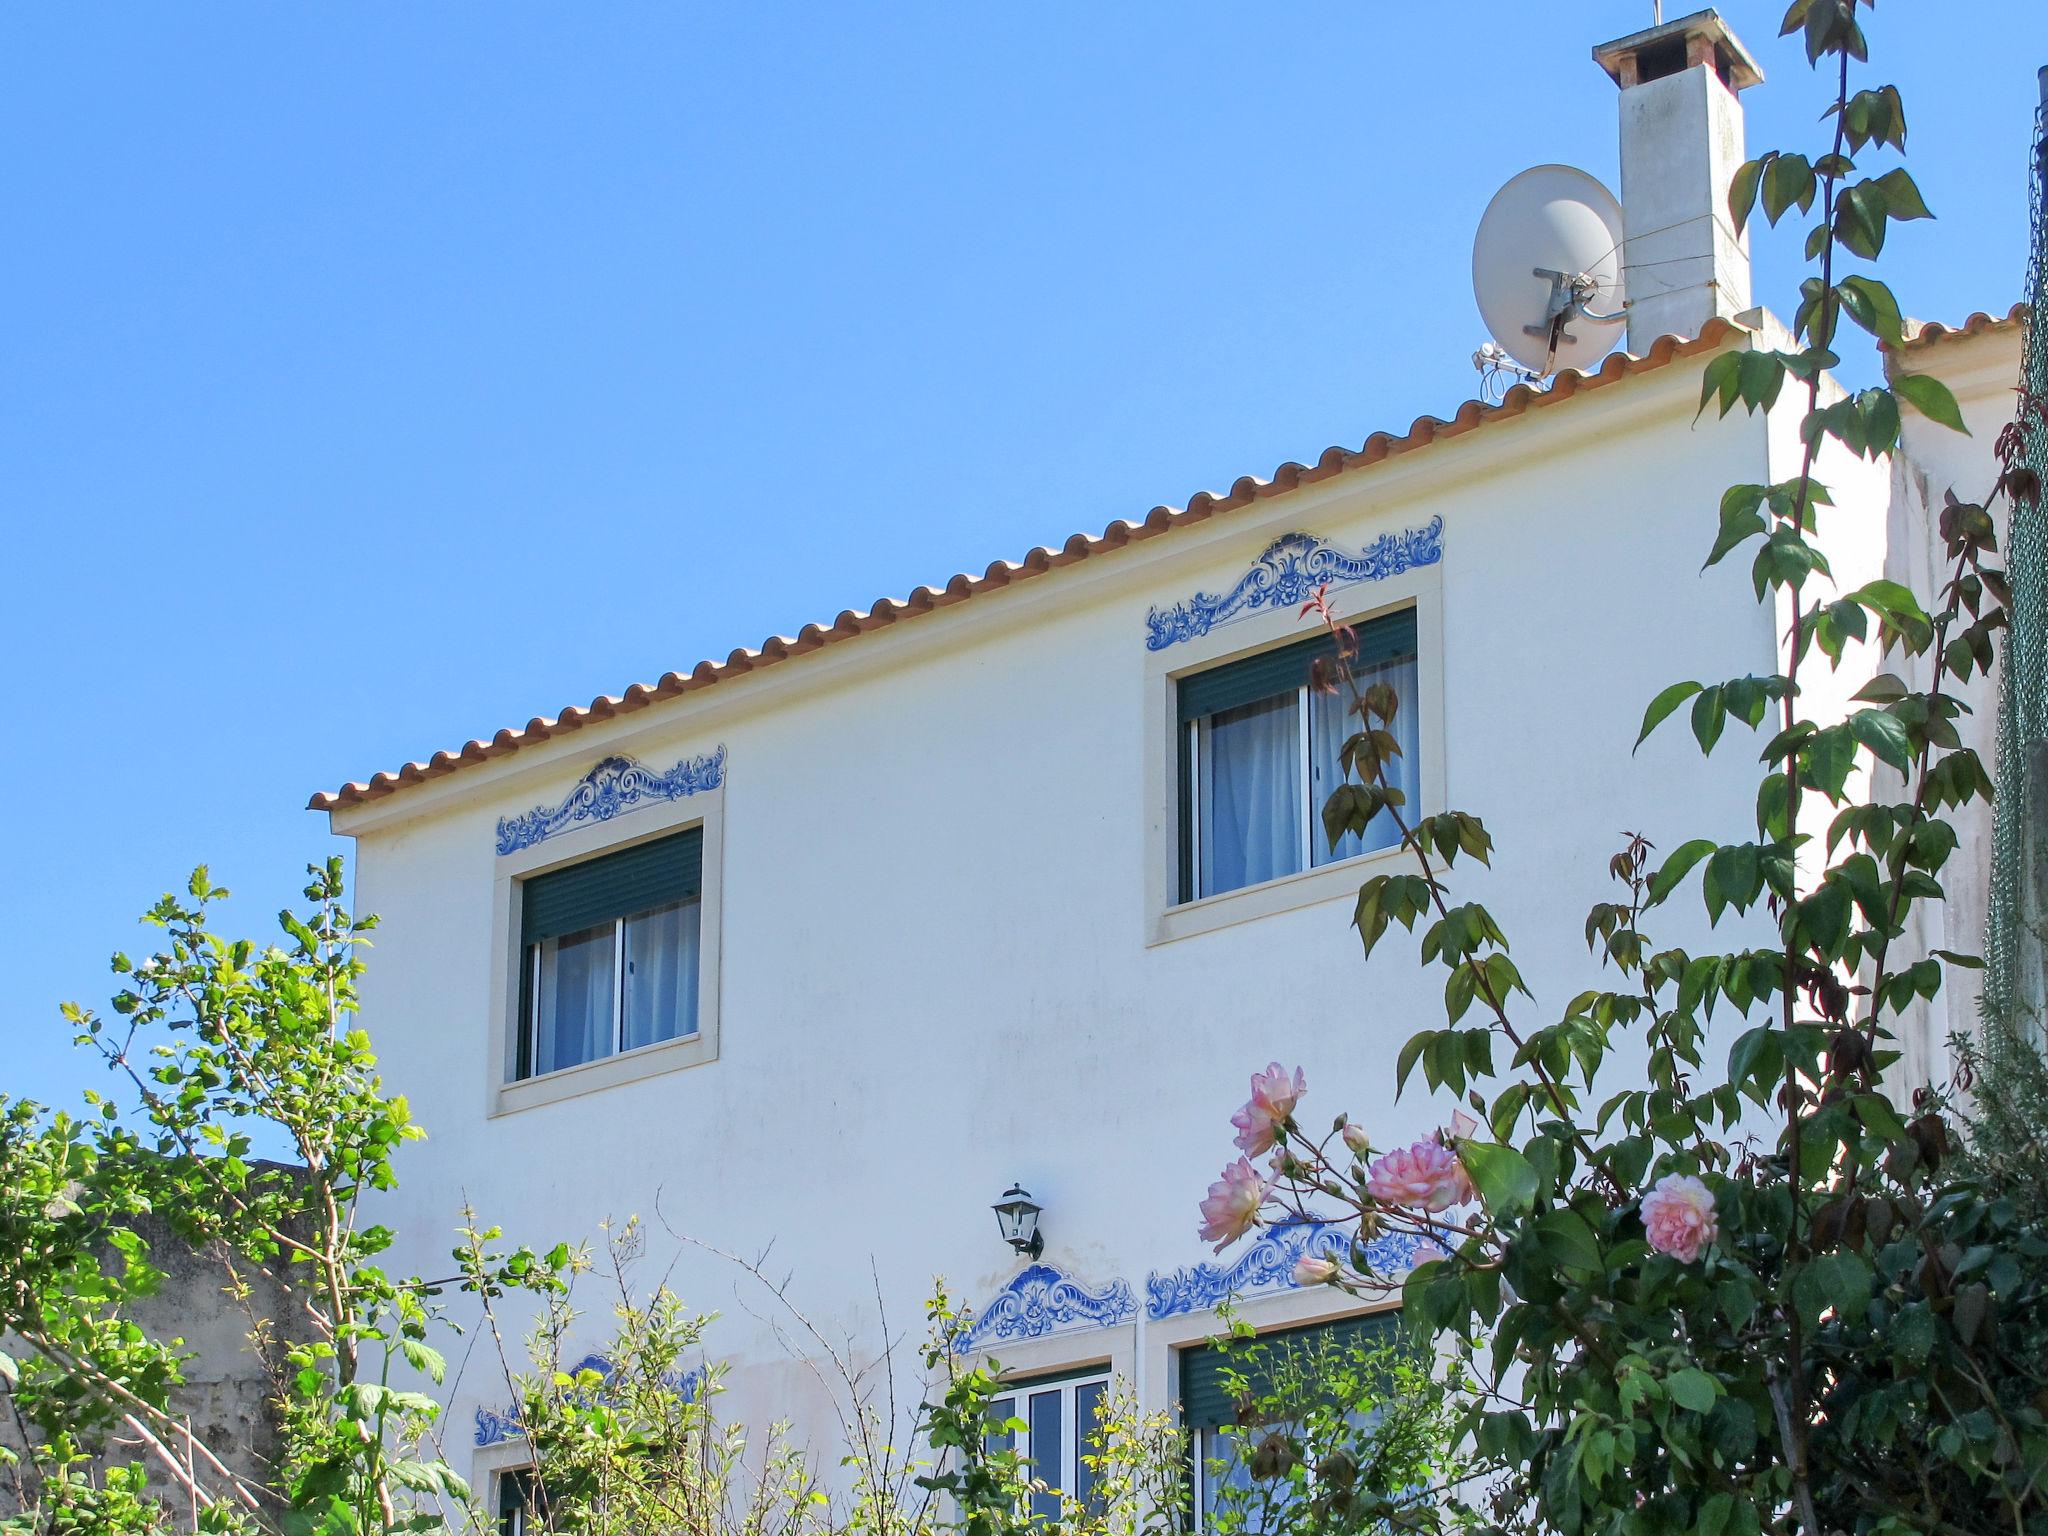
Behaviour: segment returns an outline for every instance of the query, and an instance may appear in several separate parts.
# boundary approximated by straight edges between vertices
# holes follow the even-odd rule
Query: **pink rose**
[[[1335,1262],[1327,1258],[1306,1254],[1297,1260],[1293,1270],[1293,1284],[1304,1287],[1326,1284],[1336,1275],[1338,1267]]]
[[[1713,1194],[1699,1178],[1688,1175],[1666,1174],[1641,1201],[1641,1213],[1650,1246],[1685,1263],[1693,1263],[1719,1236]]]
[[[1257,1221],[1258,1213],[1264,1202],[1268,1187],[1245,1157],[1241,1157],[1224,1169],[1219,1179],[1210,1186],[1207,1197],[1199,1204],[1203,1220],[1199,1235],[1203,1241],[1213,1241],[1217,1252],[1243,1236]]]
[[[1278,1062],[1272,1062],[1264,1073],[1254,1073],[1251,1078],[1251,1099],[1231,1117],[1231,1123],[1238,1128],[1235,1144],[1249,1156],[1259,1156],[1273,1147],[1279,1129],[1291,1116],[1297,1103],[1306,1091],[1305,1076],[1298,1066],[1290,1076]]]
[[[1456,1155],[1441,1142],[1433,1139],[1414,1142],[1409,1148],[1388,1153],[1369,1167],[1367,1189],[1373,1198],[1385,1205],[1414,1208],[1433,1214],[1473,1199],[1472,1185]]]

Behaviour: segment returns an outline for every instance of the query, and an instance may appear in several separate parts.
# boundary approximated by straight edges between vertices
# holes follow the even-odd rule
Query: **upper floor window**
[[[520,893],[522,960],[516,1078],[537,1076],[699,1032],[698,1009],[703,851],[702,828],[693,828],[524,880]]]
[[[990,1437],[991,1449],[1014,1449],[1031,1463],[1031,1475],[1046,1488],[1030,1495],[1033,1522],[1058,1525],[1064,1500],[1071,1499],[1083,1508],[1100,1514],[1103,1505],[1095,1470],[1089,1463],[1101,1408],[1108,1390],[1109,1373],[1106,1367],[1092,1367],[1020,1381],[991,1404],[991,1415],[997,1422],[1022,1421],[1024,1431],[1007,1430]]]
[[[1177,685],[1180,901],[1185,902],[1281,878],[1396,844],[1400,836],[1390,813],[1383,811],[1361,835],[1350,832],[1332,849],[1322,829],[1321,807],[1342,777],[1341,745],[1361,727],[1349,693],[1320,693],[1309,686],[1314,661],[1335,656],[1335,640],[1323,634],[1182,678]],[[1360,651],[1352,666],[1361,690],[1377,682],[1391,685],[1402,703],[1391,726],[1402,753],[1387,766],[1388,782],[1403,790],[1412,811],[1420,781],[1420,712],[1417,705],[1418,654],[1415,611],[1407,608],[1356,625]]]

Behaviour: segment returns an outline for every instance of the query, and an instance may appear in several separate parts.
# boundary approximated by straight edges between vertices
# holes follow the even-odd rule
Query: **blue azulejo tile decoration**
[[[523,1438],[526,1434],[516,1402],[501,1412],[480,1406],[476,1411],[475,1446],[482,1448]],[[608,1384],[614,1370],[611,1362],[602,1355],[586,1355],[565,1373],[574,1378],[586,1372],[594,1372]],[[701,1369],[665,1378],[687,1401],[694,1398],[702,1379]],[[604,1388],[600,1386],[598,1396],[604,1396]]]
[[[673,801],[721,787],[727,751],[722,744],[712,753],[682,760],[666,771],[653,770],[628,756],[607,756],[586,773],[558,805],[537,807],[518,816],[500,819],[497,824],[497,852],[501,857],[529,847],[583,822],[603,822],[650,804]]]
[[[1128,1283],[1118,1278],[1099,1290],[1088,1289],[1050,1264],[1034,1263],[1023,1269],[957,1332],[953,1341],[956,1352],[965,1352],[992,1342],[1036,1338],[1076,1329],[1113,1326],[1136,1319],[1138,1308]]]
[[[1331,1257],[1348,1262],[1351,1249],[1350,1228],[1337,1223],[1297,1220],[1264,1227],[1246,1249],[1231,1263],[1201,1262],[1168,1272],[1155,1272],[1146,1279],[1146,1315],[1153,1320],[1212,1309],[1228,1298],[1260,1291],[1293,1287],[1293,1267],[1304,1256]],[[1400,1274],[1414,1267],[1426,1240],[1413,1234],[1383,1234],[1366,1245],[1373,1270],[1381,1274]]]
[[[1436,564],[1442,559],[1443,520],[1439,515],[1421,528],[1383,534],[1363,550],[1355,553],[1313,534],[1289,533],[1275,540],[1228,591],[1220,594],[1200,592],[1166,609],[1152,608],[1147,615],[1147,648],[1155,652],[1208,633],[1216,626],[1260,609],[1294,607],[1305,603],[1319,587],[1382,580],[1411,569]]]

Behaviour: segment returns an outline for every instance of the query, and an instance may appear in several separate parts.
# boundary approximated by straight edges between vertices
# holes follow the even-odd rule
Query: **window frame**
[[[702,908],[702,827],[686,826],[677,831],[595,855],[560,868],[570,870],[606,857],[611,853],[697,832],[699,871],[696,892],[648,907],[633,908],[593,922],[576,933],[589,932],[610,924],[610,1047],[593,1062],[645,1048],[625,1045],[629,1016],[629,947],[631,923],[685,903],[696,906],[698,964],[701,968]],[[592,1063],[578,1063],[542,1072],[529,1067],[540,1046],[548,940],[529,942],[521,933],[521,983],[514,1025],[516,1032],[512,1081],[525,1082]],[[553,871],[521,876],[518,895],[523,922],[526,913],[531,882]],[[698,1034],[697,1009],[692,1007],[692,1030],[649,1045],[689,1039]],[[574,933],[549,935],[556,944]]]
[[[1335,654],[1334,644],[1324,645],[1313,635],[1175,676],[1175,711],[1177,719],[1175,821],[1177,860],[1175,872],[1176,905],[1183,906],[1252,888],[1250,884],[1207,893],[1198,890],[1203,849],[1202,836],[1205,747],[1217,716],[1229,710],[1291,697],[1286,687],[1239,704],[1182,719],[1182,694],[1188,684],[1283,650],[1300,649],[1303,675],[1291,690],[1299,814],[1295,830],[1297,869],[1273,879],[1282,880],[1385,851],[1379,847],[1329,859],[1323,835],[1316,777],[1314,696],[1305,673],[1315,654]],[[1354,622],[1368,627],[1384,620],[1406,617],[1415,650],[1419,689],[1420,667],[1420,632],[1414,604],[1399,605]],[[1413,707],[1413,700],[1402,700],[1403,708]]]
[[[1029,1463],[1032,1477],[1043,1478],[1043,1472],[1029,1448],[1032,1435],[1031,1400],[1046,1395],[1058,1395],[1061,1427],[1060,1467],[1054,1480],[1060,1504],[1078,1496],[1076,1487],[1083,1471],[1082,1456],[1089,1427],[1080,1422],[1079,1396],[1082,1388],[1098,1385],[1106,1397],[1116,1376],[1109,1364],[1100,1362],[1076,1367],[1005,1376],[990,1403],[992,1416],[1024,1421],[1023,1446],[1016,1447]],[[1034,1516],[1040,1513],[1037,1507],[1039,1495],[1032,1495]],[[1059,1518],[1053,1515],[1047,1523],[1056,1526]],[[997,1411],[1007,1402],[1007,1411]]]
[[[669,802],[643,807],[609,820],[559,833],[529,848],[495,858],[489,1042],[485,1055],[486,1114],[497,1117],[660,1074],[706,1064],[718,1058],[724,823],[724,785]],[[523,881],[693,828],[702,828],[696,1032],[523,1078],[518,1076],[530,959],[523,937]],[[614,919],[614,963],[616,968],[621,919]],[[614,997],[622,996],[622,980],[615,970]]]
[[[1397,844],[1259,883],[1185,901],[1180,898],[1184,850],[1180,831],[1182,722],[1178,717],[1178,688],[1189,677],[1311,638],[1315,632],[1294,606],[1261,610],[1218,626],[1207,634],[1147,654],[1145,686],[1145,940],[1155,946],[1307,906],[1354,897],[1359,883],[1375,863],[1405,857]],[[1418,801],[1409,808],[1410,819],[1437,813],[1446,803],[1444,675],[1443,561],[1378,580],[1360,582],[1331,591],[1332,610],[1342,622],[1360,624],[1407,607],[1414,611],[1417,660],[1416,698],[1402,703],[1416,710],[1419,751]],[[1353,544],[1369,543],[1380,528],[1337,530],[1331,535]],[[1306,818],[1312,840],[1319,825],[1319,805]],[[1227,586],[1226,565],[1214,578]],[[1297,729],[1308,730],[1305,712]]]

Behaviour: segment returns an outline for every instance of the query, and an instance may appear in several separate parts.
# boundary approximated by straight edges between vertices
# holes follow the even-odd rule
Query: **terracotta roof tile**
[[[1971,337],[2023,326],[2028,316],[2028,305],[2023,302],[2014,304],[2004,316],[1995,316],[1983,311],[1974,312],[1959,325],[1952,327],[1936,321],[1907,321],[1901,350],[1911,350],[1930,345],[1948,338]]]
[[[1156,505],[1140,522],[1114,521],[1100,535],[1075,534],[1057,549],[1036,547],[1018,561],[994,561],[980,575],[956,574],[940,588],[921,586],[902,599],[881,598],[867,611],[844,610],[829,624],[806,624],[795,637],[771,636],[754,649],[735,649],[722,661],[702,660],[688,672],[669,672],[653,683],[636,683],[617,695],[605,695],[482,739],[311,797],[310,809],[332,811],[362,804],[561,735],[680,696],[1085,560],[1468,432],[1665,365],[1675,358],[1717,349],[1740,329],[1716,318],[1694,339],[1663,336],[1641,357],[1616,352],[1591,373],[1564,371],[1545,391],[1517,385],[1495,406],[1468,399],[1449,420],[1421,416],[1400,436],[1376,431],[1357,450],[1332,445],[1312,465],[1284,462],[1265,478],[1242,476],[1225,493],[1199,492],[1182,509]]]

